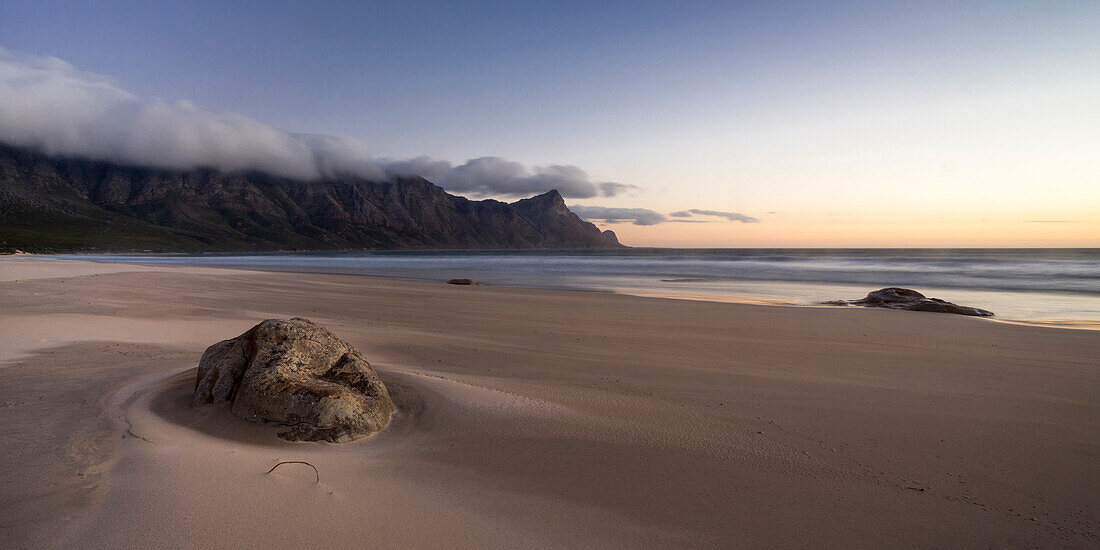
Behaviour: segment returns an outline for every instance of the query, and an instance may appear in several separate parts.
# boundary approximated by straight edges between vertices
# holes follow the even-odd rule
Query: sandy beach
[[[20,257],[0,259],[0,548],[481,548],[794,547],[827,548],[1090,548],[1099,543],[1100,505],[1100,331],[1023,326],[951,315],[864,309],[785,307],[676,300],[587,292],[474,287],[351,276],[104,264]],[[298,316],[318,322],[361,350],[386,382],[399,409],[385,431],[349,444],[284,442],[271,429],[238,420],[224,406],[190,407],[196,364],[206,347],[267,319]]]

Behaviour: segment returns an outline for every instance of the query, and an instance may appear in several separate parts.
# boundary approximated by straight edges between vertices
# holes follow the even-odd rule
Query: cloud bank
[[[610,182],[595,182],[577,166],[553,165],[529,169],[522,164],[497,157],[476,158],[456,166],[446,161],[420,157],[401,161],[373,158],[363,143],[348,137],[289,133],[237,113],[204,109],[186,101],[169,101],[139,97],[119,88],[100,75],[81,71],[59,58],[14,52],[0,47],[0,141],[15,146],[35,148],[51,155],[73,156],[167,169],[210,168],[226,172],[259,171],[305,181],[351,175],[371,179],[414,175],[424,177],[453,192],[478,196],[527,196],[555,189],[569,198],[609,197],[638,189],[634,186]]]
[[[730,212],[696,209],[689,209],[691,210],[673,212],[668,215],[679,218],[688,218],[695,215],[721,217],[731,221],[736,221],[744,223],[759,223],[759,219],[734,212]]]

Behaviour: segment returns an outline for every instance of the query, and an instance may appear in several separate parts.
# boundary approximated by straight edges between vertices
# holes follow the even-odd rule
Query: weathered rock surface
[[[291,429],[279,434],[283,439],[342,442],[361,438],[384,428],[388,422],[394,406],[387,390],[374,370],[358,351],[328,330],[306,319],[295,318],[288,320],[271,319],[264,321],[238,337],[214,344],[207,349],[200,360],[192,406],[230,402],[232,414],[249,421],[287,426]]]
[[[471,279],[452,279],[447,281],[447,284],[454,285],[478,286],[477,282]]]
[[[916,311],[948,313],[984,317],[993,317],[994,313],[978,308],[962,306],[936,298],[929,298],[914,290],[895,287],[890,287],[870,292],[866,297],[860,300],[841,300],[826,303],[832,305],[853,305],[869,307],[880,307]]]

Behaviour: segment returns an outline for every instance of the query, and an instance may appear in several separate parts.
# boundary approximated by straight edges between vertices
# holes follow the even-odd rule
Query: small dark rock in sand
[[[447,284],[455,285],[478,286],[477,282],[471,279],[452,279],[448,281],[447,280]]]
[[[295,318],[288,320],[266,320],[236,338],[220,342],[209,347],[200,360],[192,406],[229,402],[234,416],[253,422],[289,426],[290,430],[279,434],[283,439],[343,442],[367,436],[385,427],[394,408],[390,395],[374,370],[358,351],[326,329],[306,319]]]
[[[988,317],[995,316],[992,312],[972,307],[962,306],[936,298],[929,298],[914,290],[895,287],[890,287],[871,292],[864,298],[860,300],[840,300],[826,303],[830,305],[853,305],[869,307],[880,307],[916,311],[951,313],[971,316]]]

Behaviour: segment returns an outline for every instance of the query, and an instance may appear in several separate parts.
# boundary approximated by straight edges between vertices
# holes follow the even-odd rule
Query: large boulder
[[[291,429],[279,434],[284,440],[297,440],[345,442],[367,436],[385,427],[394,409],[389,393],[374,370],[358,351],[328,330],[306,319],[294,318],[289,320],[270,319],[264,321],[238,337],[214,344],[207,349],[200,360],[192,406],[229,402],[233,414],[248,421],[286,426]]]
[[[853,305],[869,307],[878,307],[916,311],[951,313],[971,316],[990,317],[995,316],[992,312],[974,307],[962,306],[936,298],[929,298],[914,290],[896,287],[889,287],[868,293],[866,297],[860,300],[841,300],[827,303],[833,305]]]

